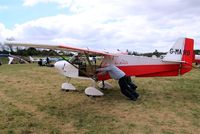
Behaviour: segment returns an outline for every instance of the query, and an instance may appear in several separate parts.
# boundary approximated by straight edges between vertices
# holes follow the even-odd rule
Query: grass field
[[[96,98],[84,96],[84,89],[90,84],[88,81],[72,80],[72,83],[77,86],[78,90],[77,92],[64,92],[60,90],[61,83],[65,81],[64,77],[58,74],[54,68],[39,67],[35,64],[26,64],[22,65],[6,65],[0,66],[0,134],[26,134],[30,133],[41,134],[45,134],[76,133],[81,134],[83,133],[92,134],[96,133],[101,134],[126,134],[130,133],[141,134],[200,134],[200,69],[194,69],[189,73],[181,77],[151,78],[136,78],[135,81],[138,87],[138,91],[141,95],[138,101],[134,102],[129,100],[120,93],[119,88],[116,81],[112,80],[110,82],[114,85],[114,89],[104,91],[105,96]]]
[[[0,57],[0,62],[2,62],[2,64],[8,64],[8,60],[9,61],[7,57]]]

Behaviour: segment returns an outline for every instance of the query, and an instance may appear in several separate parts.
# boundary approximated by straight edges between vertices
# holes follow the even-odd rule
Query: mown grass
[[[137,78],[134,80],[138,87],[138,91],[141,95],[138,101],[134,102],[129,100],[121,94],[116,81],[110,80],[109,82],[113,84],[114,88],[110,90],[102,91],[106,94],[104,96],[95,98],[84,95],[84,89],[91,83],[88,81],[73,79],[71,82],[78,88],[78,92],[64,92],[60,90],[61,83],[65,81],[64,77],[58,74],[54,68],[40,67],[34,64],[22,65],[4,65],[0,67],[0,133],[26,133],[35,133],[39,134],[48,133],[56,134],[63,133],[109,133],[113,134],[117,133],[121,134],[132,133],[152,134],[156,133],[169,134],[198,134],[200,130],[200,69],[194,69],[189,73],[181,77],[146,78]]]
[[[0,62],[3,64],[8,64],[8,60],[9,61],[7,57],[0,57]]]

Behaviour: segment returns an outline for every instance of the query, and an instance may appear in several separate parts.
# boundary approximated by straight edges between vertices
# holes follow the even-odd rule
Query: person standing
[[[49,65],[50,64],[50,60],[48,56],[46,59],[46,65]]]
[[[95,65],[96,65],[96,57],[94,55],[93,58],[92,58]]]

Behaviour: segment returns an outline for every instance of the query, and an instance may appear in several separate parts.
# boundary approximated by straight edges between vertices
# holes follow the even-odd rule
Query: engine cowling
[[[59,61],[54,64],[55,68],[63,75],[69,77],[78,77],[78,69],[72,65],[68,62],[63,60],[64,61]]]

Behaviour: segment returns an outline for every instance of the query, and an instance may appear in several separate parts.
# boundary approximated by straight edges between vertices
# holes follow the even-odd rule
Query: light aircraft
[[[163,59],[147,57],[135,56],[124,54],[115,54],[92,50],[80,48],[64,45],[59,45],[39,44],[35,43],[15,42],[12,41],[4,43],[14,46],[23,46],[39,48],[43,48],[59,50],[65,50],[74,52],[78,52],[80,54],[74,60],[68,61],[65,60],[56,62],[55,67],[65,76],[70,79],[72,78],[85,79],[93,81],[93,85],[85,89],[85,94],[90,96],[101,96],[104,94],[96,88],[97,81],[102,81],[100,84],[101,87],[109,88],[113,86],[106,82],[104,83],[105,80],[111,79],[108,73],[104,74],[96,73],[96,68],[104,67],[109,64],[113,64],[126,73],[127,76],[144,77],[152,77],[173,76],[177,76],[182,75],[188,72],[192,69],[193,55],[193,51],[194,43],[193,39],[187,38],[181,38],[173,45]],[[99,65],[95,65],[90,62],[89,57],[93,55],[102,57],[102,61]],[[69,81],[62,84],[61,88],[69,90],[77,90]]]
[[[41,60],[39,59],[42,59],[45,63],[46,61],[47,56],[46,58],[34,58],[31,56],[29,56],[30,61],[33,63],[37,63],[37,62]],[[53,58],[49,57],[48,56],[50,62],[56,62],[60,60],[62,60],[62,58]]]
[[[8,60],[8,65],[10,65],[14,59],[18,59],[20,61],[24,63],[29,63],[27,61],[17,56],[9,54],[0,54],[0,57],[8,57],[9,61]]]
[[[48,61],[49,60],[47,64],[47,57],[43,58],[34,58],[31,56],[29,56],[30,62],[33,63],[38,63],[39,66],[43,66],[52,67],[54,66],[53,62],[54,63],[60,60],[64,60],[61,58],[52,58],[48,57]]]
[[[9,59],[8,64],[11,64],[14,58],[9,54],[0,54],[0,57],[8,57],[8,61]]]
[[[32,56],[29,56],[29,59],[31,63],[36,63],[41,59],[37,58],[33,58]]]
[[[194,63],[198,66],[199,66],[200,62],[200,55],[195,55]]]

